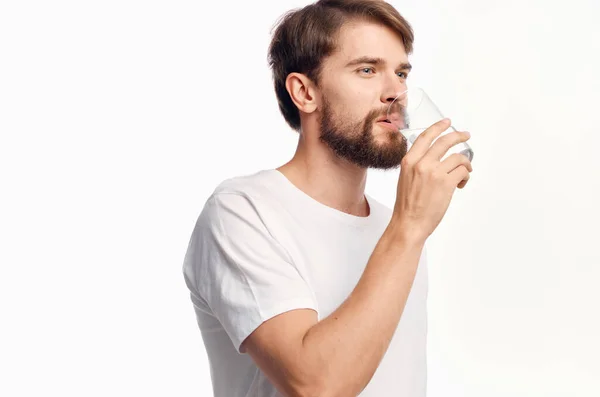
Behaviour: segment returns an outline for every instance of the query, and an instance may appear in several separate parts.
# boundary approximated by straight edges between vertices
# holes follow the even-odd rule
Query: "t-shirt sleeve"
[[[318,310],[312,290],[293,262],[285,248],[271,235],[264,221],[265,212],[259,211],[254,200],[240,193],[216,193],[208,200],[196,224],[186,256],[185,264],[192,282],[228,335],[237,351],[241,353],[240,345],[263,322],[277,315],[291,310],[305,308]]]

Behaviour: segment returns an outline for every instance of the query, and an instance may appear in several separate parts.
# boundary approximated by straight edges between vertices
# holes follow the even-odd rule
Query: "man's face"
[[[392,30],[384,26],[367,22],[356,22],[344,26],[340,32],[337,51],[331,56],[324,60],[319,87],[322,91],[322,103],[320,119],[321,134],[320,139],[326,144],[340,157],[354,164],[364,168],[389,169],[398,167],[407,150],[407,144],[405,139],[392,124],[381,121],[386,118],[389,105],[397,95],[406,90],[406,78],[409,72],[408,61],[402,41]]]

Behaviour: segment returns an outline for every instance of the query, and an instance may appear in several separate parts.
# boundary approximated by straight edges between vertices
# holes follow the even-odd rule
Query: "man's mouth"
[[[386,119],[382,119],[376,122],[386,129],[389,129],[393,131],[398,132],[398,130],[397,128],[390,120]]]
[[[381,118],[376,121],[379,123],[381,123],[387,127],[391,128],[397,131],[400,129],[405,128],[404,126],[405,126],[404,120],[400,118],[395,118],[391,121],[390,118]]]

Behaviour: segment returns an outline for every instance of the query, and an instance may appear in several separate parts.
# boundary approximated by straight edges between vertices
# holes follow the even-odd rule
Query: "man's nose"
[[[382,93],[381,101],[384,103],[390,104],[397,98],[402,95],[406,93],[407,88],[406,81],[402,80],[394,73],[392,78],[388,79],[386,86]]]

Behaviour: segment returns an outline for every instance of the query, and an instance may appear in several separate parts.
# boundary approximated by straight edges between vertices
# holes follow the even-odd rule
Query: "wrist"
[[[405,245],[410,246],[423,247],[429,235],[410,223],[393,216],[385,232],[392,241]]]

